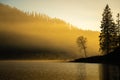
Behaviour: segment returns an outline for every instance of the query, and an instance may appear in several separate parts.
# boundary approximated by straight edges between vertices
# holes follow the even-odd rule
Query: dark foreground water
[[[56,63],[47,62],[31,61],[0,61],[0,80],[120,80],[120,70],[119,66],[106,65],[98,64],[92,64],[76,63]]]

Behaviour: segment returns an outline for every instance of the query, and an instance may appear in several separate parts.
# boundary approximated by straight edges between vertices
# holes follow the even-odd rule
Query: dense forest
[[[95,31],[85,30],[79,29],[75,26],[71,25],[71,24],[64,21],[60,19],[56,18],[52,18],[44,14],[39,14],[35,12],[24,12],[14,7],[9,7],[11,6],[5,5],[0,3],[0,59],[12,59],[10,58],[17,59],[60,59],[71,59],[75,58],[84,57],[84,53],[80,53],[79,48],[76,42],[76,41],[79,36],[83,36],[87,38],[86,47],[86,55],[89,56],[95,55],[99,55],[99,32]]]

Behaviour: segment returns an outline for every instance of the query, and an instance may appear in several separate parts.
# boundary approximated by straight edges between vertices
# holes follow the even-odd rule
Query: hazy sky
[[[66,21],[67,22],[68,22],[78,27],[83,29],[100,30],[100,22],[102,17],[103,9],[105,8],[106,4],[110,4],[109,5],[113,13],[113,17],[115,18],[117,17],[115,17],[117,13],[120,13],[120,0],[0,0],[1,3],[10,4],[8,5],[14,6],[21,10],[28,11],[33,11],[37,12],[44,13],[51,17],[56,17]]]

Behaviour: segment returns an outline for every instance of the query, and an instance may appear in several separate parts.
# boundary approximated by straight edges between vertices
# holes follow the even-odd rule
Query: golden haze
[[[8,6],[1,4],[0,5],[0,11],[1,9],[0,16],[0,32],[1,40],[4,42],[0,43],[0,44],[5,45],[15,46],[22,47],[35,48],[39,49],[40,48],[48,48],[59,49],[63,51],[64,51],[72,56],[79,57],[83,57],[84,55],[84,53],[80,53],[76,41],[78,36],[85,36],[87,39],[87,54],[88,56],[95,55],[99,55],[99,40],[98,35],[99,37],[99,32],[83,30],[81,30],[72,25],[69,24],[64,21],[57,18],[51,18],[48,16],[43,14],[29,13],[24,13],[21,11],[15,8],[12,8]]]

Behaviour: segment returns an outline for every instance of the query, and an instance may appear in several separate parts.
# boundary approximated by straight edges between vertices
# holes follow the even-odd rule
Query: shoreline
[[[0,60],[0,62],[66,62],[68,61],[62,60]]]

